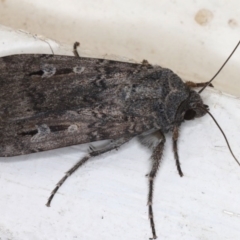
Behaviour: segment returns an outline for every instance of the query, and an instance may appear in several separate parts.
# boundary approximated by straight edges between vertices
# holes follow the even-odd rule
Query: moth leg
[[[162,140],[154,147],[153,152],[151,157],[152,163],[152,165],[150,173],[148,174],[149,184],[148,203],[148,210],[150,222],[150,224],[152,231],[153,238],[149,238],[151,239],[155,239],[157,238],[155,228],[154,218],[153,213],[152,204],[153,196],[153,192],[154,180],[157,174],[160,164],[163,153],[164,146],[165,142],[165,136],[159,131],[155,132],[158,134],[159,140]]]
[[[192,88],[204,87],[208,82],[205,82],[197,83],[190,81],[188,81],[184,83],[189,87]],[[210,83],[208,86],[211,87],[215,87]]]
[[[50,207],[51,202],[54,196],[58,190],[71,174],[72,174],[80,167],[87,162],[90,158],[95,157],[102,154],[107,152],[118,148],[125,143],[131,139],[129,138],[123,138],[113,141],[111,141],[108,145],[101,149],[96,149],[96,150],[93,148],[89,150],[91,150],[88,155],[87,155],[77,162],[73,167],[68,170],[63,178],[58,182],[56,186],[51,193],[51,194],[47,201],[46,206]]]
[[[74,56],[80,58],[80,56],[77,50],[77,47],[81,45],[80,44],[79,42],[75,42],[73,46],[73,50]]]
[[[144,66],[151,65],[149,63],[145,58],[142,62],[142,65],[146,65]]]
[[[173,130],[172,141],[173,139],[173,147],[174,155],[176,162],[177,169],[180,176],[182,177],[183,175],[180,165],[180,163],[178,153],[177,142],[179,135],[179,127],[177,126],[175,126]]]

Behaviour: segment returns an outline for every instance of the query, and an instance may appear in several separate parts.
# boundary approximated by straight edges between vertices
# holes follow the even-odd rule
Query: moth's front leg
[[[185,86],[186,85],[191,88],[194,88],[203,87],[209,82],[202,82],[198,83],[190,81],[186,81],[188,82],[185,82]],[[209,87],[215,87],[211,84],[209,84]]]
[[[173,131],[172,139],[173,141],[173,147],[174,155],[176,162],[177,169],[180,176],[182,177],[183,175],[180,165],[180,163],[178,153],[177,142],[179,135],[179,128],[178,126],[174,126]]]

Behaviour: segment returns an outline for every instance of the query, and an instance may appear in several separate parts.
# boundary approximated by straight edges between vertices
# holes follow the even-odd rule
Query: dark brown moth
[[[204,104],[199,94],[192,89],[199,87],[206,87],[208,83],[183,82],[173,71],[159,66],[153,66],[144,60],[142,64],[130,63],[99,59],[66,56],[26,54],[9,56],[0,58],[0,157],[7,157],[32,153],[101,140],[109,140],[108,144],[101,148],[90,147],[90,152],[70,169],[57,185],[47,203],[49,207],[53,197],[59,188],[68,177],[91,158],[119,147],[136,136],[142,144],[152,150],[151,163],[151,170],[148,175],[149,182],[148,203],[149,217],[152,231],[153,239],[157,238],[155,228],[152,205],[154,180],[162,157],[165,140],[165,133],[172,132],[173,150],[179,175],[183,176],[179,160],[177,145],[180,125],[184,121],[204,116],[208,110],[208,106]]]

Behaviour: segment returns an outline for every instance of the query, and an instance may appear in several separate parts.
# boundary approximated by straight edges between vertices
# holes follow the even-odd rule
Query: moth
[[[204,116],[208,111],[208,106],[204,104],[199,92],[193,89],[202,87],[201,92],[211,81],[204,83],[185,82],[171,70],[149,64],[145,59],[141,64],[89,58],[79,57],[77,50],[78,43],[74,43],[74,57],[66,56],[27,54],[0,57],[0,157],[8,157],[39,152],[79,144],[103,140],[109,140],[107,144],[101,147],[90,147],[89,153],[74,165],[59,182],[51,194],[46,205],[49,206],[55,194],[68,177],[91,158],[118,148],[135,137],[145,146],[152,150],[151,161],[151,169],[148,175],[149,188],[148,193],[148,211],[153,240],[157,238],[155,228],[152,205],[154,180],[157,174],[163,153],[166,133],[172,132],[173,151],[179,176],[183,176],[180,164],[177,145],[181,123],[186,120],[191,120]]]

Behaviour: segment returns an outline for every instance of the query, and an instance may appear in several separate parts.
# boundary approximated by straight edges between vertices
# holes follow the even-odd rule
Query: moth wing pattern
[[[154,113],[148,114],[153,107],[152,100],[159,97],[158,89],[153,92],[154,86],[147,88],[146,79],[157,73],[156,69],[148,63],[140,64],[119,62],[110,60],[49,55],[15,55],[0,58],[0,75],[0,107],[1,111],[0,124],[1,129],[0,134],[0,156],[12,156],[36,152],[105,139],[118,139],[122,137],[133,137],[154,127],[154,121],[157,117]]]

